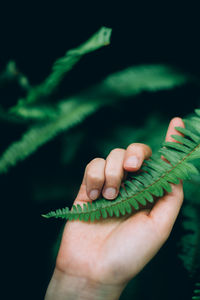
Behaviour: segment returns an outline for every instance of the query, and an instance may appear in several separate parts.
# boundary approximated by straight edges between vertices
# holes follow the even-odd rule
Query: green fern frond
[[[76,219],[87,221],[90,219],[92,221],[101,217],[105,218],[114,216],[118,217],[121,215],[130,214],[134,208],[134,210],[138,210],[140,206],[144,206],[149,202],[153,202],[154,200],[153,196],[160,197],[164,195],[165,191],[169,192],[171,191],[171,187],[170,183],[178,184],[180,179],[182,180],[190,178],[190,174],[198,174],[198,169],[190,162],[196,158],[200,158],[200,134],[197,133],[198,129],[197,128],[200,123],[200,119],[198,115],[199,123],[189,124],[187,128],[177,127],[175,128],[186,137],[181,137],[173,136],[183,143],[181,145],[174,142],[164,142],[162,147],[159,152],[170,162],[170,164],[164,161],[159,157],[153,157],[149,160],[145,161],[141,169],[143,172],[138,175],[131,173],[130,178],[124,182],[120,189],[118,197],[114,201],[109,201],[103,198],[83,205],[83,208],[79,205],[73,205],[72,209],[67,208],[59,209],[42,216],[48,218],[53,217],[74,220],[78,220]],[[196,110],[196,114],[199,114],[199,110]]]
[[[52,72],[46,79],[43,83],[38,86],[32,88],[25,99],[20,99],[17,105],[9,110],[12,112],[18,113],[18,109],[22,106],[30,103],[34,103],[41,99],[42,97],[50,95],[60,83],[62,79],[84,55],[89,53],[109,44],[111,35],[112,29],[106,27],[102,27],[91,37],[85,42],[76,48],[70,50],[66,52],[65,56],[55,61],[52,68]]]

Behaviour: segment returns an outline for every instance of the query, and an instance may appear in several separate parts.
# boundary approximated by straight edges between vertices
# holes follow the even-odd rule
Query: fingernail
[[[139,161],[137,157],[135,156],[130,156],[125,162],[125,164],[126,166],[135,168],[139,166]]]
[[[90,191],[89,196],[92,200],[93,200],[97,199],[99,192],[97,189],[94,189]]]
[[[116,197],[116,194],[117,192],[115,188],[109,187],[111,188],[106,188],[104,192],[104,197],[110,199],[112,199]]]

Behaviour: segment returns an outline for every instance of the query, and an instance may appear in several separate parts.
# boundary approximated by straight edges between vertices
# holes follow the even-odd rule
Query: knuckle
[[[105,162],[105,159],[101,158],[95,158],[91,160],[86,166],[86,170],[90,170],[89,169],[94,163],[101,162]]]
[[[145,144],[144,144],[146,148],[146,152],[150,154],[151,156],[152,154],[152,150],[150,146]]]
[[[129,145],[127,149],[130,150],[134,152],[138,152],[143,154],[144,156],[147,152],[148,153],[152,154],[152,149],[148,145],[140,143],[133,143]]]
[[[123,148],[114,148],[110,153],[110,154],[113,153],[111,154],[116,153],[121,153],[125,151]]]
[[[127,148],[127,150],[133,151],[134,152],[138,150],[138,148],[139,148],[137,143],[134,143],[130,144]]]
[[[106,173],[106,179],[111,181],[114,182],[119,181],[121,178],[120,174],[117,174],[116,171],[111,169],[112,170],[108,170]]]
[[[92,164],[98,162],[104,162],[105,160],[105,159],[97,157],[97,158],[92,159],[89,164]]]
[[[101,175],[93,172],[88,171],[87,174],[87,180],[97,183],[101,183],[104,179]]]

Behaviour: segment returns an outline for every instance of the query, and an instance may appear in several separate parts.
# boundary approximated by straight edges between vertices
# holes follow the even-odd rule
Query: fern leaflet
[[[86,204],[84,203],[82,207],[78,204],[73,206],[70,211],[68,207],[50,212],[43,216],[47,218],[53,217],[74,220],[93,221],[96,219],[105,218],[114,216],[119,217],[120,215],[131,214],[132,210],[139,210],[140,205],[145,206],[149,202],[153,202],[154,200],[153,196],[162,197],[166,191],[171,193],[171,187],[170,183],[178,184],[180,180],[189,179],[191,174],[198,174],[198,169],[190,162],[193,160],[200,157],[200,135],[199,131],[200,121],[200,111],[199,108],[196,112],[197,117],[184,121],[188,124],[187,128],[177,127],[176,128],[180,133],[184,134],[184,138],[173,134],[173,138],[182,143],[178,144],[174,142],[164,142],[162,147],[159,152],[170,162],[170,164],[164,161],[159,157],[151,157],[151,159],[145,161],[141,169],[143,172],[137,175],[131,172],[129,179],[124,182],[120,189],[118,197],[112,201],[107,200],[103,198]]]

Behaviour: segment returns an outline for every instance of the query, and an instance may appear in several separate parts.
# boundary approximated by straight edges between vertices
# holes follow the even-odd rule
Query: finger
[[[124,169],[130,172],[137,171],[141,166],[144,160],[144,159],[148,159],[152,154],[152,152],[151,148],[147,145],[139,143],[134,143],[130,145],[129,145],[126,151],[124,161]]]
[[[90,193],[88,192],[87,191],[87,178],[88,170],[90,166],[93,161],[91,161],[86,167],[84,173],[83,179],[78,193],[76,198],[74,202],[74,204],[80,204],[89,202],[91,203],[93,199],[90,198],[88,194]],[[104,160],[100,158],[99,160],[103,160],[105,165],[105,160]],[[100,166],[100,170],[102,166],[99,164]],[[94,160],[95,162],[95,159]],[[97,168],[98,170],[98,167]],[[96,170],[95,171],[96,173]],[[101,174],[101,171],[100,172]]]
[[[181,118],[177,117],[176,117],[171,120],[169,125],[168,128],[165,140],[167,142],[178,142],[172,138],[171,135],[176,135],[174,134],[182,136],[184,135],[182,134],[175,129],[175,127],[182,127],[184,128],[185,126]]]
[[[119,149],[115,148],[117,149],[112,150],[108,156],[106,160],[105,173],[105,181],[102,193],[104,197],[105,198],[110,200],[116,198],[118,194],[121,182],[125,175],[124,173],[123,164],[124,159],[125,151],[124,149]]]
[[[183,201],[183,192],[182,183],[181,183],[177,185],[172,184],[172,192],[159,199],[151,211],[149,215],[154,221],[158,227],[157,227],[163,236],[164,237],[168,237],[169,234],[177,217]],[[174,118],[170,122],[166,136],[166,141],[176,141],[170,136],[173,134],[181,135],[174,127],[178,126],[183,128],[185,127],[183,122],[181,118]]]
[[[104,170],[105,172],[105,160],[101,158],[95,158],[89,163],[86,169],[86,190],[87,194],[91,200],[96,200],[99,196],[100,194],[104,183],[105,177]]]

